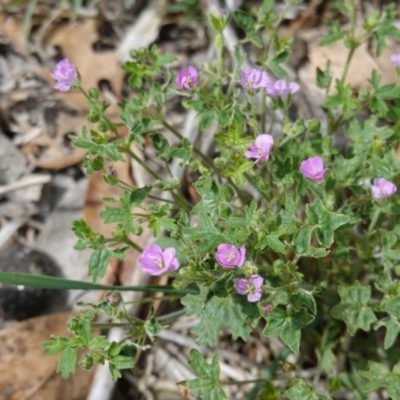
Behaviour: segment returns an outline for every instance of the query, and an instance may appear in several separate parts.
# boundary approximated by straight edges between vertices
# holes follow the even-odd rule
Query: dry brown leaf
[[[21,147],[22,152],[28,155],[32,163],[38,167],[49,169],[63,169],[78,164],[83,158],[86,152],[85,149],[75,147],[71,144],[66,144],[65,136],[72,133],[80,136],[83,126],[89,125],[86,119],[83,115],[72,116],[65,113],[59,113],[57,121],[56,135],[43,134],[35,138],[27,144]]]
[[[87,372],[78,368],[76,373],[65,381],[56,371],[59,357],[55,356],[47,357],[41,347],[41,343],[49,338],[51,334],[58,336],[67,336],[66,323],[72,312],[63,312],[65,313],[52,314],[22,321],[0,332],[0,400],[41,400],[46,399],[69,400],[81,400],[85,399],[93,372]]]
[[[351,84],[354,88],[359,89],[372,86],[368,81],[371,77],[372,70],[375,70],[382,75],[382,85],[394,82],[396,78],[394,65],[390,60],[390,55],[396,52],[397,48],[393,45],[383,49],[381,56],[377,59],[369,52],[367,44],[362,44],[355,52],[348,71],[346,82]],[[317,67],[324,70],[328,59],[332,60],[331,71],[333,78],[333,83],[337,79],[341,78],[349,51],[341,40],[328,46],[323,47],[312,45],[309,49],[309,54],[310,66],[308,70],[308,74],[302,79],[311,82],[315,82],[315,71]]]
[[[86,18],[85,20],[76,23],[60,24],[54,26],[52,31],[48,34],[45,45],[50,46],[55,46],[59,47],[63,55],[69,59],[78,69],[82,79],[82,85],[85,90],[92,88],[98,88],[100,81],[104,80],[109,82],[117,99],[120,99],[122,88],[124,74],[117,61],[114,50],[108,51],[95,52],[92,46],[98,39],[96,18]],[[67,101],[74,105],[80,110],[87,111],[87,102],[80,92],[76,91],[72,91],[62,94]],[[44,76],[52,86],[55,82],[51,77],[51,71],[43,70]]]
[[[0,30],[4,35],[8,37],[15,47],[19,53],[23,54],[25,51],[25,45],[23,33],[23,26],[22,19],[15,18],[10,16],[6,17],[3,13],[3,15],[0,14]]]
[[[86,201],[84,209],[84,219],[94,231],[110,238],[117,224],[105,224],[103,219],[99,215],[104,208],[103,198],[108,197],[119,196],[123,194],[123,190],[115,186],[111,186],[104,182],[100,173],[96,173],[90,176],[89,184],[86,197]],[[113,167],[121,180],[132,186],[134,185],[130,176],[130,168],[128,158],[126,158],[127,162],[117,162],[113,163]],[[102,283],[111,284],[119,273],[121,264],[119,260],[113,259],[111,261],[105,277]]]

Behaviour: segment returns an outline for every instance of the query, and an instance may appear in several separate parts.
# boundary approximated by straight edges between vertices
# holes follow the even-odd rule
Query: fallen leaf
[[[0,331],[0,400],[41,400],[46,399],[69,400],[81,400],[85,399],[93,373],[82,370],[78,367],[76,373],[66,381],[56,372],[59,356],[46,356],[41,347],[41,343],[48,339],[51,334],[58,336],[67,335],[66,322],[73,312],[64,312],[25,320]]]
[[[74,23],[56,24],[46,37],[45,45],[57,47],[61,50],[62,54],[70,60],[78,69],[82,79],[82,87],[86,90],[93,88],[99,88],[100,81],[109,81],[114,94],[119,101],[121,96],[124,73],[117,62],[115,50],[97,52],[93,50],[93,44],[98,40],[97,25],[96,19],[92,18],[86,18],[85,20]],[[62,94],[64,99],[74,105],[80,110],[84,111],[88,110],[86,98],[78,91],[70,91]],[[50,70],[43,70],[43,75],[52,86],[54,83]]]

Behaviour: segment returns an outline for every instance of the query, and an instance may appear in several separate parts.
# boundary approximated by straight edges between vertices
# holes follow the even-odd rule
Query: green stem
[[[212,161],[205,155],[193,145],[193,152],[203,159],[204,162],[209,166],[215,170],[215,167]],[[169,124],[165,121],[165,120],[161,122],[163,126],[176,136],[178,138],[183,141],[184,137],[181,134],[181,133],[177,131],[174,127]]]
[[[128,301],[124,302],[124,304],[138,304],[151,303],[157,301],[165,301],[174,300],[177,298],[176,295],[165,295],[167,296],[151,297],[136,300]]]
[[[150,174],[156,179],[162,181],[163,179],[156,173],[142,160],[136,155],[128,148],[125,148],[124,151],[140,165]]]
[[[266,114],[267,110],[266,105],[266,99],[265,88],[263,88],[261,92],[262,100],[261,120],[260,123],[261,127],[261,131],[262,133],[265,132],[266,120]]]
[[[164,323],[177,318],[181,316],[186,314],[187,310],[186,309],[182,309],[177,311],[176,311],[156,318],[157,322],[164,322]]]
[[[260,379],[249,380],[237,381],[220,381],[218,382],[222,385],[243,385],[247,384],[264,382],[268,380],[269,379],[264,379],[260,378]]]
[[[371,221],[367,232],[369,233],[367,234],[371,234],[379,218],[381,211],[381,210],[378,206],[374,213],[373,217]]]
[[[175,202],[172,201],[167,199],[164,199],[160,197],[152,195],[148,195],[147,197],[152,199],[154,200],[163,201],[167,203],[174,204],[175,206]]]
[[[354,45],[353,45],[348,54],[347,57],[344,70],[342,76],[341,80],[343,84],[343,86],[347,75],[351,60],[353,56],[355,51],[358,46]]]
[[[136,250],[141,253],[143,252],[143,248],[138,245],[130,240],[129,238],[125,238],[124,242]]]
[[[91,323],[91,327],[95,329],[109,329],[119,327],[124,328],[128,328],[132,326],[128,323]]]

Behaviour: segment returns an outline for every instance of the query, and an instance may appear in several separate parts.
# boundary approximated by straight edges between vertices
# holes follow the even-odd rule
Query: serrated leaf
[[[361,286],[360,282],[356,281],[353,285],[348,287],[344,286],[338,286],[338,292],[341,299],[340,303],[333,307],[330,313],[334,318],[342,320],[346,323],[349,333],[353,336],[359,328],[365,331],[369,331],[372,323],[376,321],[376,317],[373,311],[368,305],[371,295],[371,286]]]
[[[150,340],[154,343],[155,341],[155,336],[157,335],[164,330],[164,327],[160,324],[159,324],[154,316],[154,309],[155,308],[151,307],[149,315],[146,320],[144,327],[146,333]]]
[[[86,134],[80,137],[73,137],[73,141],[75,146],[89,150],[95,154],[108,158],[114,161],[118,161],[125,162],[124,158],[121,154],[114,142],[108,143],[102,143],[100,144],[95,142],[90,136]]]
[[[61,357],[57,367],[56,371],[61,373],[63,378],[67,380],[70,375],[71,374],[75,372],[75,371],[77,359],[77,348],[73,347],[67,346],[64,350]]]
[[[217,356],[214,356],[210,364],[209,365],[198,350],[192,349],[190,352],[189,364],[197,375],[198,378],[182,382],[182,384],[191,388],[194,395],[199,396],[204,400],[221,400],[228,399],[219,382],[220,369]]]
[[[145,200],[151,191],[152,188],[148,186],[143,186],[145,187],[137,188],[133,189],[130,194],[130,202],[131,202],[133,206],[134,204],[139,205]]]
[[[299,351],[299,346],[301,335],[301,329],[310,323],[314,318],[304,311],[297,312],[293,311],[288,315],[283,309],[275,308],[273,312],[265,317],[267,325],[264,329],[263,334],[265,336],[278,336],[284,341],[293,352],[298,353]]]
[[[110,343],[109,342],[106,336],[100,335],[102,336],[98,336],[91,339],[89,343],[89,348],[93,350],[103,350],[108,347]]]
[[[316,392],[313,387],[309,385],[304,381],[300,379],[294,379],[294,385],[288,389],[282,392],[282,395],[286,398],[290,400],[331,400],[331,397],[325,395],[320,393]]]
[[[46,352],[48,356],[53,355],[63,350],[67,347],[69,343],[69,339],[64,337],[59,337],[51,336],[49,340],[42,343],[42,347]]]
[[[334,20],[329,20],[327,24],[329,31],[330,31],[328,35],[324,36],[321,40],[319,44],[321,46],[325,46],[333,43],[343,38],[345,34],[345,33],[342,29],[339,22]]]
[[[391,372],[386,365],[376,362],[370,361],[368,362],[369,370],[365,371],[361,370],[358,372],[369,381],[369,382],[362,387],[367,392],[375,391],[382,387],[386,388],[389,397],[393,400],[400,399],[400,363],[398,363],[394,366]]]
[[[256,47],[261,48],[262,44],[260,39],[255,30],[256,22],[254,18],[249,14],[245,12],[241,11],[235,11],[233,14],[235,20],[237,24],[246,34],[248,38]]]
[[[126,259],[126,255],[121,251],[113,250],[106,248],[101,248],[99,249],[95,249],[90,258],[89,263],[89,277],[90,275],[95,283],[99,279],[100,279],[104,276],[108,266],[109,260],[112,258],[116,258],[122,260]]]
[[[129,217],[130,216],[126,211],[119,208],[111,207],[106,205],[105,210],[104,210],[99,213],[99,216],[103,219],[106,224],[111,223],[117,222],[124,221],[127,216]]]
[[[341,226],[347,223],[350,219],[350,217],[346,215],[332,212],[329,211],[325,208],[320,199],[316,199],[312,205],[307,205],[306,213],[308,217],[308,222],[312,224],[316,227],[316,236],[319,243],[324,246],[328,248],[332,245],[333,241],[333,232]]]
[[[254,320],[258,318],[258,310],[255,305],[251,304],[246,301],[242,301],[235,296],[235,299],[230,296],[226,297],[221,297],[213,296],[209,301],[205,303],[203,308],[200,313],[201,320],[191,331],[196,337],[196,343],[200,344],[207,344],[211,346],[216,345],[221,328],[226,325],[230,327],[233,339],[241,338],[246,341],[250,336],[252,330],[249,324],[248,320]]]

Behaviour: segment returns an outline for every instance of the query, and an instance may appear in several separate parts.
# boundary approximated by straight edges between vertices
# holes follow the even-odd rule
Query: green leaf
[[[375,325],[375,330],[383,326],[386,328],[386,333],[384,341],[384,349],[386,350],[392,346],[395,342],[400,332],[400,324],[398,320],[390,317],[387,317],[382,319]]]
[[[307,309],[314,315],[316,314],[316,303],[314,298],[311,292],[307,291],[304,289],[298,289],[298,291],[292,295],[290,296],[289,300],[292,305],[294,310],[296,311],[300,311],[303,307]]]
[[[376,317],[373,311],[368,305],[371,295],[371,286],[361,286],[360,282],[356,281],[351,287],[342,286],[338,286],[338,292],[341,299],[340,303],[333,307],[330,314],[335,318],[342,320],[346,323],[349,333],[353,336],[359,328],[365,331],[369,331],[372,323],[376,321]]]
[[[333,232],[341,226],[347,223],[350,219],[350,217],[346,215],[332,212],[329,211],[325,208],[320,199],[316,199],[312,205],[307,205],[306,213],[308,217],[308,222],[316,227],[316,236],[319,243],[324,246],[328,248],[331,246],[334,240],[333,237]]]
[[[112,378],[113,381],[115,381],[122,377],[120,370],[125,369],[133,369],[135,366],[135,359],[134,357],[126,356],[118,355],[120,356],[113,357],[109,362],[109,368]]]
[[[330,44],[343,38],[345,34],[345,33],[342,29],[339,22],[334,20],[329,20],[327,24],[327,26],[329,30],[329,34],[323,37],[319,44],[321,46],[325,46]]]
[[[282,392],[282,395],[286,398],[290,400],[331,400],[331,397],[321,394],[315,391],[313,387],[309,385],[304,381],[300,379],[294,379],[294,385],[288,389]]]
[[[119,250],[121,249],[116,249],[112,250],[104,247],[105,248],[95,249],[90,258],[89,263],[89,274],[93,279],[94,283],[99,279],[100,279],[104,276],[111,258],[117,258],[115,259],[125,260],[126,256],[124,252],[126,249]]]
[[[101,211],[99,214],[106,224],[111,223],[113,223],[123,221],[127,218],[133,220],[132,216],[124,210],[119,208],[112,207],[106,206],[104,211]]]
[[[400,317],[400,297],[398,296],[387,302],[382,304],[382,309],[389,313],[390,313],[396,316],[396,317]]]
[[[64,337],[56,337],[52,335],[49,340],[42,343],[42,347],[46,352],[48,356],[53,355],[59,352],[65,350],[67,346],[68,347],[69,343],[69,339]]]
[[[289,76],[287,72],[281,67],[281,64],[285,62],[289,59],[290,55],[291,54],[287,51],[282,51],[269,60],[267,64],[268,67],[278,78],[283,79],[289,80]]]
[[[145,200],[151,191],[152,188],[149,186],[145,186],[141,188],[136,188],[131,191],[130,198],[130,202],[131,202],[133,206],[134,204],[139,205]]]
[[[333,342],[328,344],[325,348],[320,349],[316,348],[316,352],[318,359],[318,365],[321,371],[325,371],[328,375],[334,375],[337,363],[337,360],[335,355],[332,350],[334,346]]]
[[[310,225],[305,225],[299,229],[296,233],[293,239],[292,243],[296,254],[306,256],[318,258],[325,257],[330,252],[323,248],[316,248],[311,246],[312,232],[314,231],[314,227]]]
[[[261,48],[262,46],[261,39],[257,34],[255,28],[256,22],[254,18],[249,14],[245,12],[241,11],[234,11],[233,15],[235,20],[237,24],[246,34],[248,38],[256,47]]]
[[[153,305],[150,310],[149,316],[148,316],[144,325],[144,327],[145,331],[149,338],[153,344],[155,341],[155,336],[157,335],[164,330],[164,327],[160,324],[159,324],[154,316],[154,310]]]
[[[328,88],[330,86],[332,79],[332,75],[330,71],[331,62],[329,59],[326,63],[326,70],[321,70],[318,66],[316,70],[317,79],[316,79],[318,87],[324,89]]]
[[[115,290],[115,286],[98,284],[87,282],[71,280],[57,277],[46,276],[30,274],[18,273],[0,272],[0,283],[4,283],[14,285],[20,285],[45,289],[68,290]],[[198,294],[198,290],[194,288],[190,288],[178,290],[170,286],[162,285],[146,285],[142,286],[119,286],[118,291],[139,291],[160,292],[176,294]]]
[[[298,353],[299,351],[299,346],[301,335],[301,329],[310,323],[314,318],[304,311],[297,312],[293,311],[289,314],[277,307],[273,312],[265,317],[267,324],[263,332],[263,336],[278,336],[286,343],[293,352]]]
[[[393,400],[400,399],[400,363],[398,363],[394,366],[391,372],[386,365],[376,362],[368,361],[369,370],[365,371],[359,371],[362,376],[366,378],[369,382],[364,385],[363,388],[366,392],[376,391],[380,388],[383,387],[387,389],[388,396]]]
[[[182,384],[192,389],[193,395],[200,396],[204,400],[221,400],[228,399],[219,382],[220,369],[217,356],[214,356],[210,364],[209,365],[198,350],[192,349],[190,352],[190,357],[188,363],[197,375],[198,378],[191,380],[183,381]]]
[[[358,101],[354,94],[352,86],[349,84],[345,86],[341,80],[336,79],[336,88],[337,94],[329,95],[324,102],[322,107],[329,110],[333,111],[340,107],[344,116],[346,117],[351,116],[351,112],[356,109],[358,105]]]
[[[109,345],[110,344],[106,336],[100,335],[102,336],[98,336],[91,339],[89,343],[89,348],[93,350],[102,350],[106,349]]]
[[[265,241],[266,245],[273,249],[276,252],[286,255],[287,251],[285,244],[276,236],[272,235],[268,235],[267,237],[266,235]]]
[[[92,137],[87,134],[83,133],[83,135],[79,137],[72,137],[75,146],[89,150],[93,153],[101,156],[106,157],[114,161],[118,161],[125,162],[124,158],[121,154],[115,142],[107,143],[96,143]]]
[[[231,296],[223,297],[213,296],[209,301],[205,303],[203,308],[200,313],[201,320],[191,331],[196,337],[196,343],[200,344],[206,344],[213,346],[217,344],[219,333],[222,327],[226,325],[230,328],[234,340],[240,337],[244,340],[248,340],[252,331],[251,325],[250,327],[248,320],[256,320],[258,317],[258,310],[255,305],[248,303],[247,301],[237,297],[233,298]]]
[[[60,372],[61,373],[63,378],[67,380],[70,375],[70,374],[75,372],[76,365],[77,359],[77,353],[78,349],[74,347],[67,346],[64,350],[58,364],[56,372]]]

